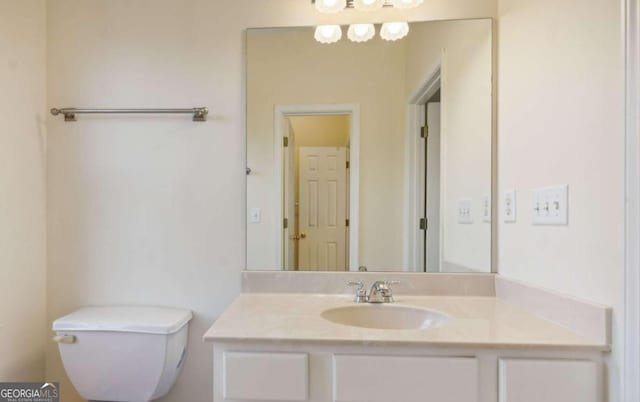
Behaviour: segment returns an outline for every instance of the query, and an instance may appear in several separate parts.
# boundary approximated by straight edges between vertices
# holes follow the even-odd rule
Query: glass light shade
[[[316,27],[314,38],[320,43],[327,44],[334,43],[338,41],[342,38],[342,28],[338,25],[321,25]]]
[[[396,8],[403,9],[413,8],[418,6],[422,4],[425,0],[391,0],[391,4]]]
[[[353,4],[356,9],[362,11],[369,11],[381,9],[383,7],[385,0],[354,0]]]
[[[351,41],[356,42],[365,42],[373,38],[375,34],[375,28],[373,24],[353,24],[349,26],[348,33],[348,37]]]
[[[389,41],[395,41],[403,38],[408,35],[409,30],[409,26],[407,22],[392,22],[388,23],[384,23],[381,28],[380,35],[382,39]]]
[[[315,0],[315,6],[318,11],[322,13],[337,13],[341,11],[346,8],[347,4],[347,0]]]

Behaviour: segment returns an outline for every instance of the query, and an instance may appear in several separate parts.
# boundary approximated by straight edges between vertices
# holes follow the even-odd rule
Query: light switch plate
[[[250,218],[250,223],[259,223],[261,220],[261,209],[259,208],[252,208],[250,211],[250,215],[249,220]]]
[[[472,199],[461,199],[458,203],[458,223],[463,224],[473,224],[472,207]]]
[[[503,193],[503,198],[502,213],[503,221],[509,223],[516,222],[517,218],[517,214],[516,191],[514,190],[508,190]]]
[[[568,225],[568,185],[560,185],[558,186],[541,188],[533,190],[532,215],[532,223],[535,225]]]
[[[491,198],[489,194],[484,194],[482,200],[482,218],[483,222],[491,223],[491,214],[492,213],[491,208]]]

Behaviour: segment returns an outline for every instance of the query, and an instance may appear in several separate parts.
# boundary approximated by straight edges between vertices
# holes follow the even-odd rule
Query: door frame
[[[289,116],[346,115],[351,116],[349,157],[349,204],[348,208],[349,230],[348,243],[353,249],[348,249],[349,261],[348,267],[350,271],[358,271],[359,263],[359,188],[360,134],[360,104],[292,104],[290,105],[276,105],[274,113],[274,179],[276,184],[275,199],[275,204],[276,230],[274,234],[276,251],[276,267],[283,267],[284,255],[284,246],[283,242],[284,232],[283,224],[284,218],[284,185],[283,142],[285,118]]]
[[[418,223],[423,214],[424,192],[424,182],[420,180],[419,170],[424,166],[424,157],[419,150],[421,146],[420,132],[425,123],[425,111],[426,103],[442,86],[442,71],[444,59],[444,50],[440,58],[436,61],[420,85],[409,97],[407,108],[407,128],[405,136],[405,206],[404,210],[405,226],[404,257],[403,265],[405,271],[423,272],[422,265],[423,254],[420,250],[422,242]],[[443,94],[441,94],[441,115],[444,115],[445,101]],[[441,118],[441,132],[444,131],[443,120]],[[442,254],[442,243],[440,249]]]
[[[624,344],[622,356],[623,361],[622,376],[622,396],[625,402],[634,402],[640,400],[640,339],[637,335],[640,331],[640,131],[640,0],[624,0],[623,5],[625,13],[625,64],[626,72],[625,151],[626,155],[625,168],[625,285],[624,306]]]

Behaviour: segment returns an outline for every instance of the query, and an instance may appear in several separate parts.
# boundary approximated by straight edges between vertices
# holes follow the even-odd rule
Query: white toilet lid
[[[162,307],[126,306],[108,306],[103,307],[90,307],[82,308],[53,322],[53,331],[99,331],[145,333],[150,334],[169,334],[177,332],[192,319],[192,312],[184,309]]]

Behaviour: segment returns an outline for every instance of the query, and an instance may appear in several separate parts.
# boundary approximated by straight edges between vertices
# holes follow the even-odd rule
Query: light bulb
[[[412,8],[416,7],[420,5],[425,1],[423,0],[391,0],[391,4],[395,7],[401,9],[405,9]]]
[[[365,42],[373,38],[375,34],[375,28],[373,24],[351,24],[348,30],[348,37],[351,41],[356,42]]]
[[[334,43],[338,41],[342,38],[342,31],[340,25],[321,25],[316,28],[315,32],[314,37],[317,41],[321,43],[326,44]]]
[[[318,11],[324,13],[336,13],[341,11],[346,8],[347,2],[346,0],[315,0],[315,6]]]
[[[382,39],[389,41],[393,41],[398,40],[403,38],[408,35],[409,30],[409,26],[407,22],[392,22],[390,23],[384,23],[381,28],[380,35]]]
[[[356,9],[362,11],[367,11],[376,10],[382,8],[383,4],[384,4],[385,0],[354,0],[353,4]]]

